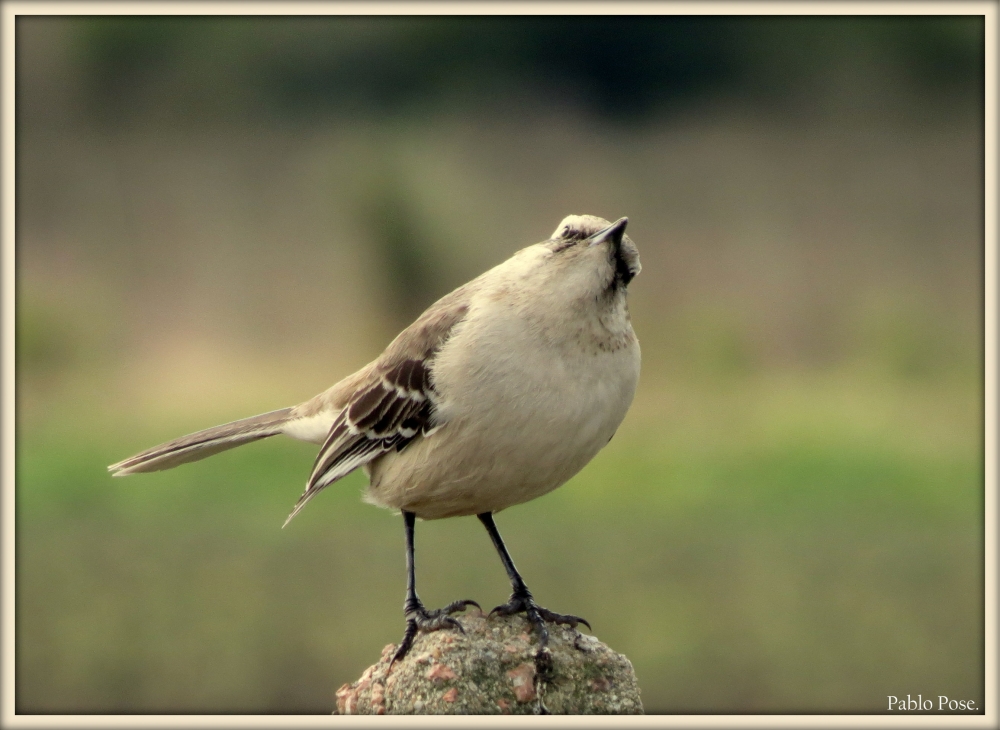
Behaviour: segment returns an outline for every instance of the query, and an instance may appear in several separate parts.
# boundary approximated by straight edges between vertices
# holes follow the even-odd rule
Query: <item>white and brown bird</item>
[[[514,588],[509,601],[493,610],[502,614],[524,612],[538,633],[541,650],[549,637],[544,622],[590,625],[580,617],[557,614],[537,605],[516,569],[494,523],[493,513],[548,493],[575,475],[610,441],[632,402],[640,372],[640,351],[626,305],[626,287],[640,270],[638,250],[625,233],[627,218],[611,223],[593,215],[568,215],[547,240],[522,249],[512,257],[437,301],[393,340],[376,360],[304,403],[194,433],[144,451],[109,467],[115,476],[166,469],[279,433],[322,445],[305,489],[288,520],[321,490],[361,466],[370,478],[365,500],[403,512],[407,551],[406,632],[393,661],[406,655],[419,629],[462,628],[450,615],[475,601],[457,601],[442,609],[426,610],[415,592],[413,553],[414,520],[477,515],[488,531]]]

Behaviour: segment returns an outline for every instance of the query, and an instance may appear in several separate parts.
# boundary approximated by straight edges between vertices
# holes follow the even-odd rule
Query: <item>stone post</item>
[[[550,638],[547,654],[537,655],[537,638],[523,615],[487,617],[473,606],[463,614],[455,614],[466,634],[448,630],[419,634],[408,655],[387,672],[396,645],[386,645],[378,662],[367,669],[355,683],[343,685],[336,693],[337,708],[334,714],[639,714],[643,713],[636,676],[629,660],[593,637],[562,626],[549,626]]]

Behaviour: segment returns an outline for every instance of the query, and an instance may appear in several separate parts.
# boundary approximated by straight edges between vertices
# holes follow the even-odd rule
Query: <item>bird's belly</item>
[[[475,381],[462,380],[471,387],[453,389],[454,397],[441,408],[450,418],[435,434],[414,441],[402,452],[389,454],[372,465],[369,499],[377,504],[411,511],[426,519],[495,511],[536,498],[560,486],[585,466],[612,437],[631,403],[638,377],[638,353],[627,349],[614,353],[605,353],[584,362],[590,367],[575,369],[563,359],[553,358],[542,364],[499,359],[480,370],[490,387],[475,387]]]

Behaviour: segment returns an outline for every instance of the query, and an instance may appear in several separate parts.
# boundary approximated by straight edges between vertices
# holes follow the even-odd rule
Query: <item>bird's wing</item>
[[[436,428],[435,407],[438,395],[430,378],[433,359],[455,325],[463,319],[467,311],[467,294],[459,289],[436,303],[393,341],[380,358],[369,367],[367,377],[353,388],[340,409],[318,454],[305,490],[287,519],[285,525],[322,489],[356,469],[393,449],[400,450],[420,435],[427,435]],[[320,396],[329,399],[337,396],[331,393]]]

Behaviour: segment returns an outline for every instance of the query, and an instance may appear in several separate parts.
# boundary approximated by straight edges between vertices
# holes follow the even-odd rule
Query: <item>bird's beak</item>
[[[628,222],[627,217],[622,217],[608,227],[591,236],[589,240],[589,246],[597,245],[610,240],[616,247],[620,245]]]

